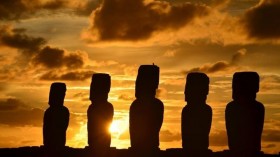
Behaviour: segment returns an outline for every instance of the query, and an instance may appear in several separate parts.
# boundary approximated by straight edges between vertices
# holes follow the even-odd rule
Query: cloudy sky
[[[210,78],[210,91],[207,102],[213,108],[213,118],[210,136],[210,148],[215,151],[227,149],[227,139],[225,127],[224,114],[226,104],[231,101],[231,82],[233,73],[239,71],[257,71],[261,77],[260,88],[257,98],[266,108],[264,129],[262,139],[262,150],[268,153],[275,153],[280,151],[280,37],[280,0],[125,0],[11,0],[0,2],[0,142],[0,147],[36,146],[42,145],[42,120],[44,111],[48,106],[48,95],[50,84],[56,81],[64,82],[68,85],[65,105],[71,112],[70,122],[67,134],[67,145],[73,147],[85,147],[87,143],[86,112],[90,103],[88,95],[91,75],[96,72],[109,73],[112,79],[112,84],[109,100],[114,106],[115,111],[112,132],[112,146],[119,148],[126,148],[130,146],[128,130],[128,112],[130,105],[134,99],[134,85],[138,67],[142,64],[150,64],[154,63],[160,67],[160,83],[157,95],[164,103],[165,107],[164,120],[160,135],[160,149],[181,147],[180,119],[182,109],[185,105],[183,94],[186,74],[193,71],[205,72]]]

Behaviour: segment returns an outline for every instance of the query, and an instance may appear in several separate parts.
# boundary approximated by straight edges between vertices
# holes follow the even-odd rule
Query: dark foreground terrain
[[[182,151],[184,150],[177,148],[164,150],[160,150],[148,153],[140,152],[129,149],[121,149],[111,148],[103,153],[98,151],[93,150],[86,148],[76,148],[66,147],[62,150],[58,151],[51,151],[41,146],[42,147],[33,146],[35,147],[6,148],[0,148],[0,157],[236,157],[238,156],[232,154],[228,151],[227,150],[219,152],[213,152],[211,151],[203,153],[195,154],[189,154]],[[280,153],[278,154],[268,154],[260,153],[252,156],[253,157],[280,157]],[[246,155],[243,157],[252,157]]]

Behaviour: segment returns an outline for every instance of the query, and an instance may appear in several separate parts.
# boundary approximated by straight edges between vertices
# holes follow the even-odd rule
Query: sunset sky
[[[112,82],[109,100],[113,105],[115,110],[112,130],[112,147],[125,148],[130,147],[128,127],[128,113],[130,105],[135,98],[134,93],[135,81],[138,68],[141,64],[157,64],[160,68],[160,83],[157,97],[163,101],[165,108],[163,125],[160,134],[160,149],[181,148],[181,112],[186,103],[184,99],[184,90],[186,74],[193,71],[200,71],[206,73],[210,78],[210,91],[206,102],[212,107],[213,115],[210,137],[210,149],[216,151],[228,149],[224,117],[225,105],[231,101],[231,82],[233,73],[239,71],[257,71],[261,78],[257,100],[263,103],[266,109],[264,129],[262,137],[262,150],[267,153],[275,153],[280,152],[280,7],[280,0],[128,0],[0,0],[0,138],[0,147],[42,146],[42,123],[44,111],[48,108],[48,96],[51,83],[57,81],[67,83],[65,106],[71,111],[69,127],[67,131],[67,145],[73,147],[87,147],[87,125],[86,112],[89,105],[89,87],[92,74],[98,72],[107,73],[111,75]]]

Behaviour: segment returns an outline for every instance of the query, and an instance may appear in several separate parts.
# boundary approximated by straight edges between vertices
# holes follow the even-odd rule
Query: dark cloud
[[[29,36],[25,34],[25,29],[14,29],[12,26],[8,25],[0,25],[0,46],[6,46],[19,49],[24,54],[29,55],[39,50],[42,46],[46,44],[46,40],[43,38],[39,37],[35,37]]]
[[[76,15],[83,16],[89,16],[93,10],[97,8],[100,5],[101,1],[97,0],[88,0],[84,1],[74,0],[47,0],[49,1],[41,0],[4,0],[0,2],[0,20],[8,21],[11,20],[17,20],[26,19],[31,17],[38,16],[36,13],[40,13],[40,15],[44,15],[43,11],[47,10],[53,12],[48,12],[48,14],[51,13],[56,13],[55,11],[59,10],[64,12],[73,13],[73,10]]]
[[[213,146],[226,146],[228,145],[227,132],[224,130],[218,130],[215,132],[210,134],[209,141],[210,145]]]
[[[126,41],[135,41],[139,40],[148,39],[154,32],[166,30],[171,29],[179,29],[187,24],[197,17],[209,15],[209,9],[205,5],[201,5],[188,3],[181,3],[176,5],[172,5],[168,2],[164,1],[152,1],[148,2],[143,0],[104,0],[102,5],[97,9],[93,12],[92,26],[89,31],[89,33],[98,33],[98,40],[105,41],[121,40]]]
[[[73,95],[73,98],[76,98],[82,101],[84,101],[88,102],[89,100],[89,92],[88,91],[86,92],[80,92]]]
[[[280,1],[278,0],[262,0],[258,5],[248,10],[245,15],[243,19],[241,20],[242,24],[244,24],[245,28],[248,33],[249,37],[261,39],[279,39],[280,37],[280,19],[279,21],[280,13]]]
[[[246,55],[247,50],[245,49],[240,49],[238,52],[233,55],[231,59],[230,64],[234,64],[233,65],[238,63],[242,58],[242,56],[243,58],[245,54]]]
[[[226,61],[218,61],[218,62],[211,64],[206,64],[200,67],[193,68],[189,70],[184,72],[184,73],[188,74],[186,73],[197,72],[212,73],[214,73],[220,71],[222,71],[227,70],[230,66],[230,64]]]
[[[275,148],[276,146],[276,144],[268,144],[264,146],[261,147],[264,148]]]
[[[40,77],[40,80],[44,80],[53,81],[57,80],[72,81],[83,81],[92,77],[93,71],[75,71],[63,73],[58,72],[54,71],[50,71],[48,72],[47,72]]]
[[[32,60],[35,65],[42,65],[48,68],[59,68],[65,66],[69,68],[70,69],[81,68],[84,64],[84,59],[81,53],[73,53],[67,54],[64,50],[57,48],[53,48],[49,46],[46,46],[38,52]]]
[[[44,111],[40,109],[35,108],[31,108],[26,104],[20,100],[16,99],[6,99],[8,100],[4,100],[0,101],[0,124],[3,124],[11,126],[24,126],[28,125],[33,126],[41,126],[42,124],[43,115]]]
[[[48,1],[40,6],[42,9],[53,10],[61,9],[62,8],[66,7],[67,3],[67,1],[65,0],[51,0],[53,1]]]
[[[160,133],[160,140],[161,142],[165,142],[180,141],[181,139],[181,134],[177,132],[173,133],[171,131],[167,130],[161,130]]]
[[[7,86],[8,84],[5,82],[13,79],[14,79],[18,76],[18,72],[21,72],[18,69],[9,64],[4,64],[6,63],[2,64],[1,68],[0,69],[0,82],[1,80],[0,87],[0,91],[2,91],[8,89]]]
[[[23,4],[25,3],[21,0],[11,0],[7,1],[1,1],[0,6],[0,20],[9,19],[17,19],[22,16],[22,14],[28,11],[29,13],[31,8],[26,5],[28,4]],[[35,0],[33,3],[35,4],[39,2]]]
[[[80,92],[75,94],[74,93],[73,98],[81,98],[88,97],[89,93],[90,92]]]
[[[275,130],[271,129],[267,129],[266,131],[265,129],[262,135],[262,140],[268,142],[280,142],[280,131],[276,129]]]
[[[176,4],[181,3],[187,2],[199,4],[205,4],[205,5],[213,7],[223,5],[229,1],[230,0],[160,0],[163,1],[168,1],[168,2]]]
[[[39,65],[41,64],[49,68],[51,68],[62,67],[63,65],[63,60],[62,62],[64,55],[65,51],[57,48],[52,48],[48,46],[42,49],[42,50],[38,52],[38,54],[34,57],[33,62],[35,65]]]
[[[71,53],[67,55],[64,56],[63,61],[64,63],[65,61],[65,66],[66,66],[71,69],[80,68],[84,65],[85,61],[84,60],[83,53],[79,52],[74,52],[76,53]]]
[[[20,137],[12,136],[7,136],[7,134],[2,133],[2,135],[0,137],[1,138],[0,143],[0,147],[3,148],[12,148],[25,146],[27,145],[22,145],[21,139],[22,140]],[[11,131],[13,131],[17,129],[16,127],[14,130]],[[3,125],[1,128],[2,130]],[[34,145],[33,143],[32,145]]]
[[[133,101],[135,98],[126,94],[123,94],[119,95],[118,99],[120,100],[129,101]]]
[[[0,111],[10,111],[18,109],[21,107],[25,107],[26,105],[21,101],[17,99],[12,98],[8,98],[10,99],[0,101]]]
[[[4,100],[0,100],[0,124],[8,125],[9,126],[14,127],[33,126],[37,127],[41,127],[43,123],[44,110],[37,108],[32,108],[21,100],[14,98]],[[69,126],[73,127],[77,127],[80,126],[80,121],[84,119],[86,117],[81,115],[70,113],[70,119]]]
[[[9,25],[0,25],[0,46],[5,46],[18,49],[24,59],[36,66],[41,65],[47,68],[59,68],[66,67],[69,69],[75,69],[83,67],[85,63],[85,59],[87,56],[83,53],[78,51],[74,52],[68,52],[65,50],[59,48],[51,47],[47,45],[47,41],[43,38],[39,37],[33,37],[25,34],[25,29],[18,28],[16,29]]]
[[[167,90],[164,88],[159,88],[158,90],[157,88],[156,95],[157,98],[161,98],[167,94]]]
[[[199,72],[210,73],[214,73],[222,71],[226,71],[237,66],[237,64],[240,60],[246,53],[246,50],[244,49],[242,49],[233,55],[230,61],[219,61],[215,63],[202,65],[201,67],[192,68],[192,69],[185,71],[182,72],[185,74],[187,74],[191,72]]]
[[[67,3],[67,1],[63,0],[57,0],[47,1],[45,2],[41,0],[2,0],[0,3],[0,20],[15,20],[27,18],[34,15],[37,12],[41,10],[55,10],[60,9],[66,7]]]
[[[206,64],[200,67],[193,68],[189,70],[183,71],[183,74],[187,74],[193,72],[199,72],[210,73],[214,73],[219,71],[223,71],[227,69],[229,67],[229,63],[225,61],[221,61],[211,64]]]
[[[86,3],[83,3],[81,4],[77,7],[76,12],[77,15],[88,16],[92,13],[92,11],[98,7],[100,5],[101,1],[97,0],[87,0]]]

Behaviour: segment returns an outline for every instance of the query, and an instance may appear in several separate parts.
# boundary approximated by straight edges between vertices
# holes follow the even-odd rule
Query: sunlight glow
[[[129,119],[128,115],[121,115],[123,116],[119,117],[120,114],[119,112],[115,112],[116,117],[118,117],[118,118],[115,118],[110,126],[108,126],[108,130],[111,134],[112,141],[111,142],[111,146],[112,146],[120,148],[126,148],[129,146],[129,142],[128,140],[120,139],[121,136],[127,136],[128,133]],[[73,139],[68,141],[69,146],[75,147],[82,148],[88,145],[87,142],[87,125],[86,121],[82,121],[84,122],[80,122],[80,126],[76,133],[75,134]]]
[[[81,148],[86,146],[87,144],[87,123],[85,122],[81,122],[80,125],[79,131],[75,134],[73,142],[74,143],[74,147],[76,147]]]
[[[117,138],[123,133],[127,130],[128,126],[128,120],[124,119],[120,119],[116,120],[113,120],[113,121],[110,127],[109,128],[109,132],[110,130],[111,134]]]

